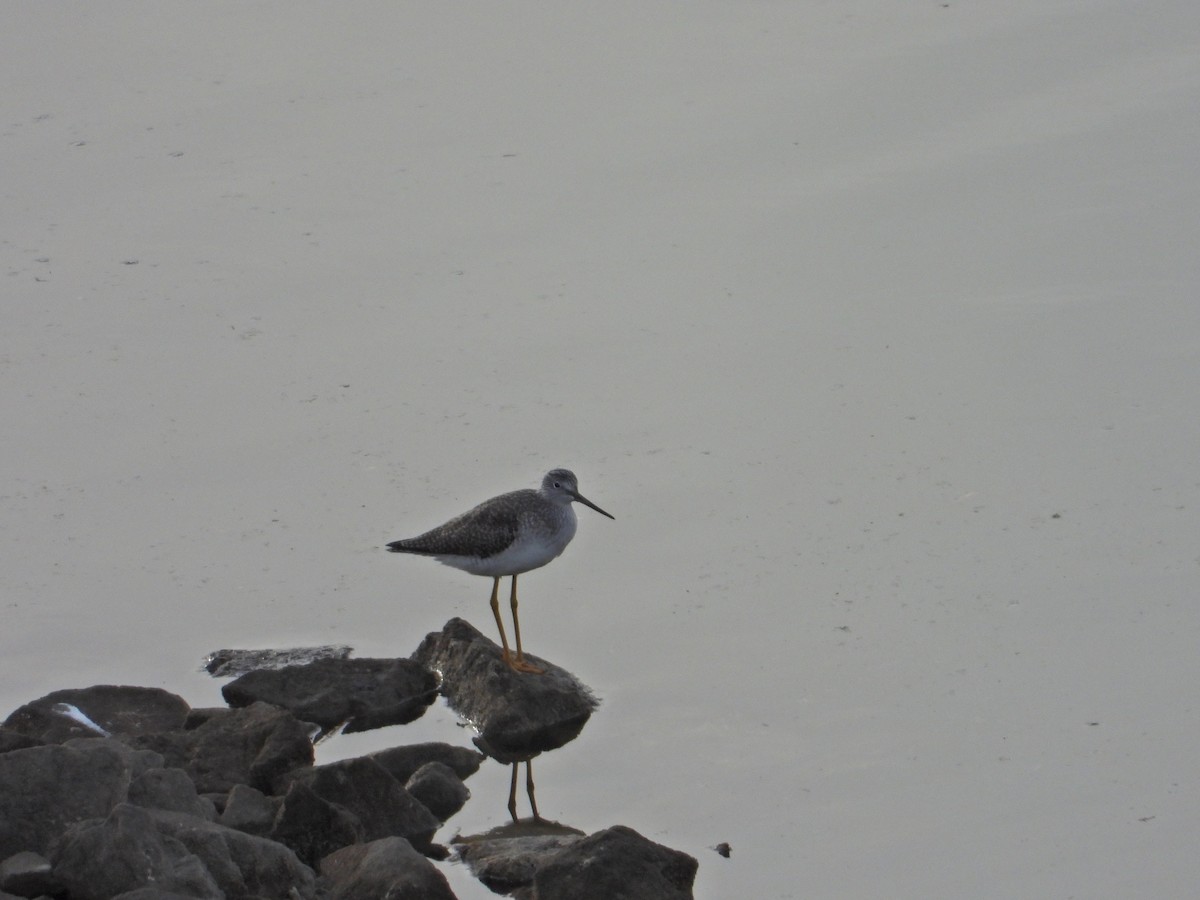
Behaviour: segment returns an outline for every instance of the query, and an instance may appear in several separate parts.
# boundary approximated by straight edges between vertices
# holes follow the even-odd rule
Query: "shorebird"
[[[553,469],[543,477],[540,488],[518,490],[494,497],[418,537],[395,541],[387,545],[388,551],[430,556],[445,564],[473,574],[493,578],[490,603],[501,637],[504,661],[517,672],[538,674],[545,671],[524,659],[518,615],[517,576],[545,565],[560,555],[574,536],[578,522],[571,503],[577,501],[611,519],[616,518],[579,494],[577,477],[567,469]],[[499,608],[498,595],[500,578],[511,575],[511,607],[516,647],[516,655],[511,654]]]

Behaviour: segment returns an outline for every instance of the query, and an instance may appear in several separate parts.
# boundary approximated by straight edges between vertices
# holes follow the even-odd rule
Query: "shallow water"
[[[115,682],[168,687],[196,706],[220,703],[219,684],[193,668],[212,648],[348,643],[361,656],[403,656],[455,614],[490,632],[487,581],[380,548],[562,465],[616,522],[580,510],[579,534],[560,560],[521,579],[525,645],[578,674],[604,701],[578,741],[536,764],[542,814],[589,831],[619,823],[700,858],[697,897],[1181,896],[1197,882],[1196,722],[1186,690],[1199,676],[1195,371],[1200,352],[1193,183],[1198,29],[1190,3],[1134,12],[1120,4],[1018,3],[995,9],[871,3],[580,7],[362,4],[332,21],[316,3],[73,11],[31,6],[0,38],[6,105],[0,256],[7,278],[0,352],[2,609],[0,699],[5,710],[56,688]],[[480,831],[505,821],[508,772],[491,765],[472,779],[473,801],[448,830]],[[380,741],[467,738],[447,715],[396,732],[337,738],[321,758],[365,752]]]

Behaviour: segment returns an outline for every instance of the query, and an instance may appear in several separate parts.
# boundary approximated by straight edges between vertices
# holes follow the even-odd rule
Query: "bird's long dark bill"
[[[602,509],[578,493],[572,493],[573,498],[577,501],[585,505],[607,517],[615,520],[615,517]]]

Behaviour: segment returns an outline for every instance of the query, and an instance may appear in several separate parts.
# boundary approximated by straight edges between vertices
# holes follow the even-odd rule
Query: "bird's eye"
[[[554,481],[553,487],[557,489],[561,487],[561,483],[556,481],[555,483]]]

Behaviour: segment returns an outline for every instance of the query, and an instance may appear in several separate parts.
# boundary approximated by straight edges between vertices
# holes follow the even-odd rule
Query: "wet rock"
[[[567,671],[534,656],[528,658],[546,670],[542,675],[517,674],[501,660],[501,649],[463,619],[451,619],[441,631],[426,636],[413,657],[428,668],[442,672],[442,692],[452,707],[480,731],[475,742],[484,753],[504,763],[526,760],[542,752],[563,746],[579,734],[598,703],[592,692]]]
[[[128,802],[142,807],[181,812],[211,821],[216,818],[216,811],[212,801],[198,796],[194,783],[184,770],[176,768],[156,768],[145,771],[131,782],[128,792]]]
[[[61,893],[62,886],[53,875],[50,861],[41,855],[30,851],[22,851],[0,862],[0,896],[15,895],[22,897],[34,897]]]
[[[693,857],[650,841],[628,827],[615,826],[586,837],[561,851],[537,870],[534,879],[534,895],[540,900],[611,900],[614,896],[630,900],[691,900],[693,883],[698,864]]]
[[[474,876],[495,893],[512,895],[520,900],[531,897],[534,875],[560,852],[583,838],[583,834],[569,829],[563,829],[557,833],[506,835],[501,831],[495,838],[486,836],[465,840],[454,845],[458,858],[466,864]]]
[[[444,764],[436,762],[426,764],[416,771],[403,787],[433,814],[440,822],[444,823],[464,806],[471,793],[459,776],[450,768]]]
[[[91,739],[60,745],[54,744],[13,751],[0,756],[0,860],[25,849],[45,854],[53,841],[71,825],[82,820],[106,817],[115,805],[125,800],[130,782],[154,760],[146,754],[138,754],[118,742],[104,739]]]
[[[66,889],[72,900],[103,900],[148,885],[197,898],[217,900],[225,896],[202,862],[178,841],[161,835],[147,809],[119,803],[104,820],[79,823],[68,830],[53,857],[54,875]]]
[[[262,836],[267,834],[272,828],[281,805],[281,798],[269,797],[260,791],[247,785],[235,785],[228,795],[219,819],[221,825],[251,834]]]
[[[436,762],[444,764],[454,771],[459,778],[464,780],[477,772],[486,757],[478,751],[445,743],[431,742],[390,748],[369,754],[370,758],[381,764],[393,777],[403,784],[408,781],[417,770],[427,763]]]
[[[320,797],[304,783],[294,783],[283,800],[278,814],[271,826],[269,837],[289,847],[307,864],[315,867],[321,858],[347,845],[361,843],[365,832],[357,817],[347,810]]]
[[[444,875],[406,841],[398,837],[389,837],[364,844],[346,847],[326,857],[321,863],[320,885],[330,900],[375,900],[386,897],[401,897],[407,900],[455,900]]]
[[[200,793],[226,793],[238,784],[247,784],[269,794],[276,779],[294,768],[312,766],[313,754],[308,727],[286,711],[264,703],[256,703],[248,707],[212,716],[192,731],[176,731],[130,738],[131,742],[162,754],[168,766],[185,769]]]
[[[324,645],[316,647],[271,649],[224,649],[213,652],[204,659],[203,668],[215,677],[231,677],[262,669],[272,669],[306,664],[321,659],[344,659],[350,656],[353,648],[343,645]]]
[[[326,733],[345,723],[346,733],[410,722],[420,717],[437,696],[436,677],[421,665],[409,659],[321,659],[308,664],[248,672],[222,688],[223,697],[232,707],[241,707],[257,701],[267,702],[290,710],[297,718],[318,724]]]
[[[77,738],[137,735],[182,728],[189,709],[188,704],[179,696],[157,688],[102,685],[79,689],[58,690],[20,707],[5,720],[4,728],[39,740],[44,743],[60,743]]]
[[[201,861],[220,889],[229,898],[249,897],[270,900],[286,900],[291,897],[310,898],[315,895],[315,876],[313,871],[299,860],[294,852],[276,841],[254,836],[211,822],[181,813],[157,810],[149,813],[164,838],[176,840]]]
[[[362,829],[362,840],[369,841],[392,836],[404,837],[418,847],[426,847],[441,823],[378,763],[368,757],[359,757],[294,772],[290,777],[292,785],[303,784],[320,798],[349,812],[356,818]]]

